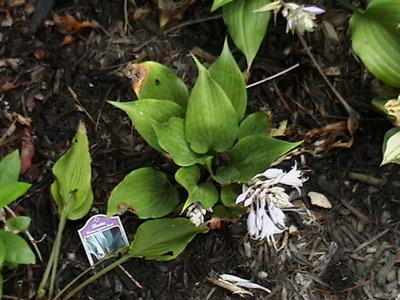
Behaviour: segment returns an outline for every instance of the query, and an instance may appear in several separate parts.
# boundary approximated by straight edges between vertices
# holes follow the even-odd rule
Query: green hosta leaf
[[[186,210],[192,203],[198,202],[206,209],[212,208],[218,200],[218,191],[214,184],[210,182],[206,182],[198,184],[201,176],[200,170],[198,166],[194,165],[194,166],[180,168],[175,175],[175,180],[187,190],[189,195],[182,209],[182,212]]]
[[[31,218],[24,216],[17,216],[19,217],[15,217],[7,219],[6,224],[7,231],[11,231],[15,233],[20,232],[24,232],[28,230],[31,220]]]
[[[1,270],[6,258],[6,248],[5,244],[1,238],[0,241],[0,272]],[[1,286],[1,281],[0,284]]]
[[[203,154],[211,150],[219,152],[222,152],[230,148],[237,136],[238,126],[236,113],[229,99],[223,90],[211,77],[209,73],[200,63],[196,58],[195,61],[199,70],[199,76],[189,98],[185,121],[186,138],[192,150],[197,153]]]
[[[227,207],[223,205],[217,205],[213,208],[213,212],[212,217],[229,220],[236,219],[240,218],[243,215],[247,212],[247,207],[237,206],[239,207]]]
[[[383,159],[381,165],[382,165],[390,163],[395,163],[400,164],[400,127],[396,127],[391,129],[387,132],[386,133],[384,137],[383,146],[382,153],[383,151]]]
[[[400,15],[400,1],[396,0],[374,0],[368,6],[366,10],[355,13],[350,20],[350,25],[352,33],[352,45],[355,52],[361,59],[369,71],[375,76],[386,83],[395,87],[400,87],[400,37],[399,33]]]
[[[221,7],[235,0],[214,0],[211,10],[211,12],[212,12]]]
[[[174,72],[165,66],[157,62],[152,61],[149,61],[138,64],[134,64],[130,67],[128,76],[132,77],[132,86],[139,100],[140,99],[145,99],[168,100],[175,102],[183,108],[186,109],[189,93],[183,81],[174,74]]]
[[[201,226],[197,227],[191,223],[188,219],[182,218],[166,218],[164,219],[152,220],[144,222],[143,224],[139,226],[130,247],[130,255],[133,257],[141,257],[150,260],[163,260],[165,261],[174,259],[183,251],[189,242],[193,239],[196,234],[207,232],[207,229]]]
[[[0,186],[0,208],[2,208],[7,205],[14,201],[23,195],[28,191],[31,186],[32,185],[27,183],[21,182],[15,182],[13,183],[1,183]]]
[[[113,190],[108,201],[107,215],[121,214],[127,210],[134,212],[138,217],[143,219],[150,218],[158,218],[166,215],[173,211],[179,202],[179,195],[175,188],[170,185],[165,174],[152,168],[140,168],[129,173]]]
[[[235,0],[235,1],[224,6],[223,7],[223,19],[228,28],[229,33],[236,46],[244,53],[249,69],[256,55],[265,36],[270,16],[270,12],[255,13],[254,11],[262,7],[271,2],[270,0]]]
[[[262,135],[268,135],[270,130],[270,124],[268,115],[264,112],[260,111],[249,115],[242,121],[239,127],[238,138],[240,140],[247,136],[259,134]]]
[[[222,52],[218,59],[211,65],[209,69],[209,73],[214,81],[216,81],[225,92],[232,104],[236,112],[239,122],[243,117],[246,109],[247,103],[247,96],[246,85],[244,80],[243,75],[238,66],[230,51],[227,40],[225,40],[224,47]]]
[[[182,118],[177,118],[175,117],[170,119],[167,123],[161,124],[154,124],[153,126],[158,138],[158,142],[162,149],[171,155],[173,160],[177,165],[182,166],[188,166],[193,165],[197,163],[201,164],[205,164],[205,158],[193,152],[190,148],[187,141],[185,136],[184,121]]]
[[[221,202],[227,207],[235,205],[236,200],[238,196],[241,192],[241,186],[239,185],[234,184],[232,185],[222,186],[220,195],[221,197]]]
[[[74,138],[72,147],[57,161],[53,167],[53,172],[57,180],[51,185],[51,192],[54,199],[58,206],[59,213],[65,212],[68,219],[74,220],[79,219],[86,215],[90,209],[93,201],[93,195],[91,187],[91,162],[89,150],[89,145],[85,127],[83,123],[81,123]]]
[[[301,144],[301,142],[293,143],[279,140],[263,135],[252,135],[244,138],[237,143],[232,149],[227,152],[231,159],[231,165],[227,167],[221,167],[217,169],[216,176],[222,181],[226,178],[225,183],[238,182],[246,183],[251,180],[252,177],[268,168],[275,160]],[[240,175],[233,180],[230,176],[232,172],[236,172],[236,169]]]
[[[20,151],[16,150],[4,157],[0,162],[0,183],[16,182],[18,181],[21,165],[20,159],[19,152]]]
[[[150,146],[160,151],[163,151],[158,142],[157,136],[153,126],[155,124],[168,122],[173,117],[184,117],[184,111],[182,107],[171,101],[166,100],[145,99],[129,102],[119,102],[109,101],[109,103],[121,109],[127,113],[136,129],[139,133]]]
[[[5,258],[5,262],[15,264],[31,264],[35,263],[35,256],[27,242],[23,238],[16,234],[2,230],[0,230],[0,238],[5,246],[6,254]]]

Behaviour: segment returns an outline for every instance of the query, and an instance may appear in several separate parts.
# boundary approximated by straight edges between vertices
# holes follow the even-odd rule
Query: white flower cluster
[[[312,32],[318,24],[315,23],[316,15],[320,14],[325,13],[325,10],[316,6],[308,6],[300,5],[293,3],[286,3],[283,1],[276,1],[271,3],[270,3],[259,9],[255,11],[257,12],[274,11],[275,16],[281,9],[282,16],[286,18],[287,22],[286,31],[287,32],[291,31],[292,33],[297,29],[302,35],[305,31]]]
[[[289,196],[281,185],[291,187],[296,189],[300,192],[300,187],[302,187],[304,180],[302,176],[302,171],[297,169],[297,163],[293,168],[288,172],[275,168],[267,169],[265,172],[255,175],[249,183],[242,186],[242,193],[237,197],[236,204],[243,203],[243,205],[250,208],[250,210],[247,221],[248,232],[254,239],[266,239],[270,243],[275,243],[274,234],[282,233],[285,229],[285,215],[281,208],[293,207],[289,200]]]
[[[204,218],[208,210],[204,209],[200,203],[196,202],[189,206],[187,210],[186,215],[189,219],[191,223],[192,223],[197,227],[203,224],[204,222]]]

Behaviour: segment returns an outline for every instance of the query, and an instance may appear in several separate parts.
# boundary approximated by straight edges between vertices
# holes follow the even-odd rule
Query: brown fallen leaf
[[[81,21],[77,20],[72,16],[68,14],[64,15],[66,16],[56,15],[55,15],[53,19],[55,23],[59,28],[59,31],[64,34],[68,34],[77,33],[86,28],[90,28],[95,29],[99,28],[100,26],[97,22],[93,21]]]
[[[182,20],[188,8],[198,0],[154,0],[158,8],[160,13],[159,18],[159,22],[160,28],[164,28],[171,22],[175,20]]]

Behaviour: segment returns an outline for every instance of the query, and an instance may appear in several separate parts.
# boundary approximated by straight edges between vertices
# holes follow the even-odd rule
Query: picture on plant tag
[[[81,228],[78,232],[90,264],[91,266],[102,259],[107,255],[127,246],[128,242],[125,232],[119,217],[114,217],[108,218],[104,215],[95,215],[88,220],[83,228]]]

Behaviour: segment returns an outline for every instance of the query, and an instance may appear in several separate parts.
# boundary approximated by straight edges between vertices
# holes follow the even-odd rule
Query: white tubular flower
[[[326,11],[316,6],[312,6],[304,7],[303,5],[299,5],[292,3],[285,3],[283,6],[282,13],[283,17],[285,17],[287,21],[286,32],[292,31],[292,33],[297,29],[302,35],[306,31],[310,32],[314,31],[314,30],[317,25],[315,22],[316,16],[325,12]]]
[[[244,207],[249,207],[250,209],[247,221],[248,232],[254,239],[266,239],[270,243],[275,243],[274,235],[281,233],[285,230],[285,215],[282,209],[294,206],[290,202],[289,196],[283,187],[278,185],[284,185],[296,189],[300,192],[300,188],[303,184],[302,172],[297,169],[297,163],[288,173],[280,169],[274,168],[269,169],[262,173],[255,175],[251,181],[242,187],[242,193],[236,199],[236,204],[243,203]]]
[[[187,209],[186,215],[189,219],[191,223],[192,223],[197,227],[203,224],[204,222],[204,218],[207,212],[207,210],[203,208],[201,204],[197,202],[191,204]]]

